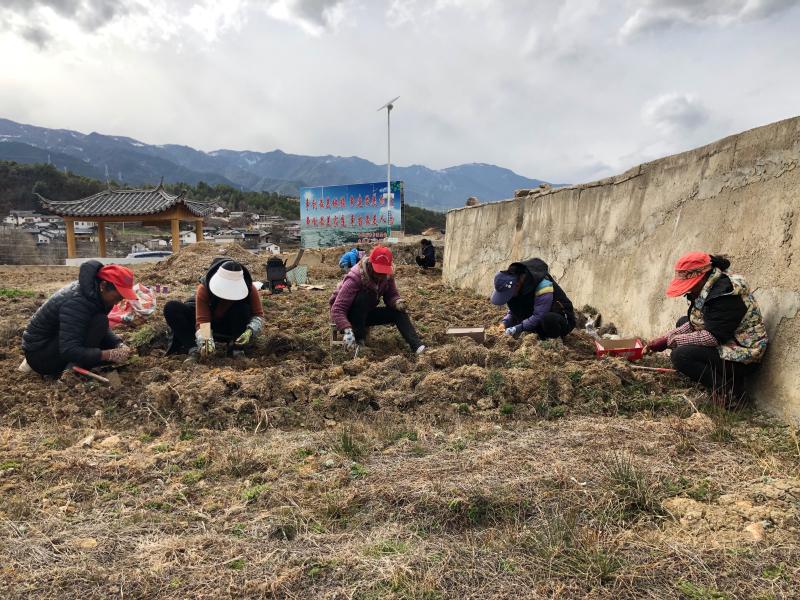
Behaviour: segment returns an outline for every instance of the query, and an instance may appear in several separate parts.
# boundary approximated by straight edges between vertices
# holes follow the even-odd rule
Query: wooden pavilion
[[[180,247],[180,221],[194,221],[197,241],[203,241],[203,219],[214,209],[211,204],[193,201],[186,197],[187,191],[183,190],[176,196],[169,194],[160,184],[155,189],[109,189],[82,199],[67,201],[52,201],[38,195],[45,209],[64,218],[66,227],[67,249],[68,258],[76,258],[75,221],[85,221],[97,223],[99,253],[101,257],[106,257],[106,247],[105,224],[117,222],[140,222],[150,225],[160,225],[171,224],[172,250],[176,253]]]

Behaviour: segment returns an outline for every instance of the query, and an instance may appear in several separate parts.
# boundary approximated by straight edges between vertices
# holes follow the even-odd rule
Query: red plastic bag
[[[108,316],[110,327],[115,327],[121,324],[132,324],[137,316],[146,317],[154,313],[156,309],[156,295],[147,287],[140,283],[136,283],[133,288],[138,297],[138,301],[133,301],[123,300],[113,307]]]

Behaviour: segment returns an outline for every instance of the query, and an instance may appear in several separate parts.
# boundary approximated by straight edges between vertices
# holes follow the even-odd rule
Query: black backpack
[[[273,293],[280,293],[284,290],[290,291],[291,286],[287,279],[287,271],[285,261],[277,257],[270,257],[266,264],[266,284],[268,289]]]

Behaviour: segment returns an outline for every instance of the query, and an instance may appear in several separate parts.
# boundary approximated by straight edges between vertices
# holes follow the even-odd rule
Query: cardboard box
[[[640,338],[632,339],[610,340],[603,339],[599,340],[595,340],[596,352],[596,356],[600,358],[607,355],[625,358],[631,361],[635,361],[641,359],[644,349],[644,344]]]
[[[448,328],[446,331],[446,335],[454,337],[469,337],[473,339],[477,342],[482,343],[485,341],[485,328],[481,327],[479,328]]]

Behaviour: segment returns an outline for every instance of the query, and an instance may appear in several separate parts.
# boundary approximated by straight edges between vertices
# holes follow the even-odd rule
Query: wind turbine
[[[379,112],[386,108],[387,112],[387,209],[392,210],[391,191],[391,154],[390,131],[390,115],[391,111],[394,107],[394,103],[399,99],[399,95],[388,102],[377,110]],[[387,219],[387,239],[390,234],[390,225]]]

